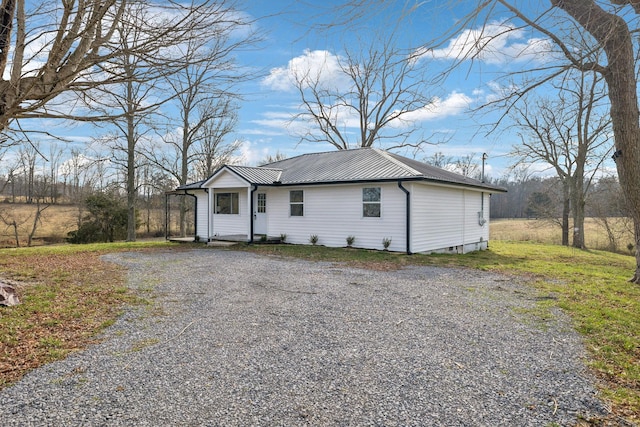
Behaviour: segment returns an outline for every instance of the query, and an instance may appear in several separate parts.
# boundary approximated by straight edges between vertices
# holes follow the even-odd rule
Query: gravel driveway
[[[581,417],[601,416],[606,412],[583,365],[584,352],[580,339],[561,314],[544,323],[531,313],[539,296],[517,280],[490,273],[468,270],[414,266],[391,272],[372,271],[331,264],[265,257],[242,252],[205,249],[159,253],[127,253],[108,255],[105,259],[128,266],[130,285],[154,300],[151,305],[130,310],[105,333],[105,341],[62,361],[46,365],[0,393],[2,426],[255,426],[528,426],[573,425]]]

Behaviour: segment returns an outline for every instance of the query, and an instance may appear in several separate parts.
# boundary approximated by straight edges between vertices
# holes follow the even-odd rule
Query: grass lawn
[[[551,305],[558,305],[571,316],[577,329],[583,336],[590,355],[589,365],[600,379],[600,387],[604,396],[611,404],[615,414],[636,422],[640,421],[640,294],[640,286],[627,283],[634,267],[634,259],[629,256],[597,251],[582,251],[564,247],[537,243],[492,241],[490,250],[463,255],[407,255],[389,252],[293,245],[239,245],[240,249],[272,256],[296,257],[311,260],[343,262],[362,268],[388,270],[410,265],[460,266],[523,276],[544,295],[555,296],[541,299],[540,314],[543,318]],[[0,250],[0,277],[23,282],[19,289],[22,305],[10,308],[0,308],[0,388],[17,380],[27,371],[49,361],[61,358],[91,343],[101,329],[113,322],[125,305],[143,302],[126,288],[124,272],[120,267],[100,262],[99,255],[109,252],[127,250],[180,250],[194,246],[158,242],[154,243],[61,246]]]

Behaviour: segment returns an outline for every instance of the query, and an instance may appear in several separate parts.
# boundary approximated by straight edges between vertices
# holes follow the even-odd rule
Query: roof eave
[[[327,185],[361,184],[366,183],[378,183],[399,182],[397,181],[408,182],[412,181],[417,182],[426,182],[443,185],[460,187],[473,188],[481,191],[485,191],[495,193],[500,192],[506,194],[507,190],[502,188],[468,183],[464,183],[445,181],[419,176],[415,176],[411,177],[395,177],[373,178],[346,180],[319,181],[297,182],[275,182],[268,184],[256,184],[263,186],[283,187],[304,186]]]

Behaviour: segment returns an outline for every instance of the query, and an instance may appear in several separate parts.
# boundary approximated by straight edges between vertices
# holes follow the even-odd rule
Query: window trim
[[[226,192],[216,192],[214,195],[215,209],[214,211],[216,215],[239,215],[239,192],[234,192],[228,191]],[[220,212],[219,206],[219,197],[223,195],[229,195],[230,207],[229,205],[230,212]],[[234,213],[234,206],[236,210]],[[233,202],[235,198],[235,203]]]
[[[361,213],[363,218],[382,218],[382,187],[378,186],[373,187],[362,187],[361,196],[362,208]],[[365,189],[378,189],[378,200],[365,200]],[[378,205],[378,215],[366,215],[366,210],[365,205]]]
[[[290,190],[289,193],[289,217],[304,217],[304,190]],[[293,192],[294,193],[300,193],[302,197],[300,201],[292,201]],[[301,210],[301,212],[299,215],[297,214],[294,215],[293,210],[294,206],[296,207],[300,206]]]

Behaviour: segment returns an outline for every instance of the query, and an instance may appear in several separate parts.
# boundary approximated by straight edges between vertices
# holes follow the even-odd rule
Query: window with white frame
[[[362,189],[363,215],[363,217],[381,217],[381,187],[366,187]]]
[[[257,213],[266,213],[266,193],[258,193],[257,196]]]
[[[304,216],[304,194],[302,190],[291,190],[290,193],[290,216]]]
[[[230,192],[228,193],[216,193],[215,196],[216,214],[239,214],[239,202],[238,204],[239,196],[238,192]]]

